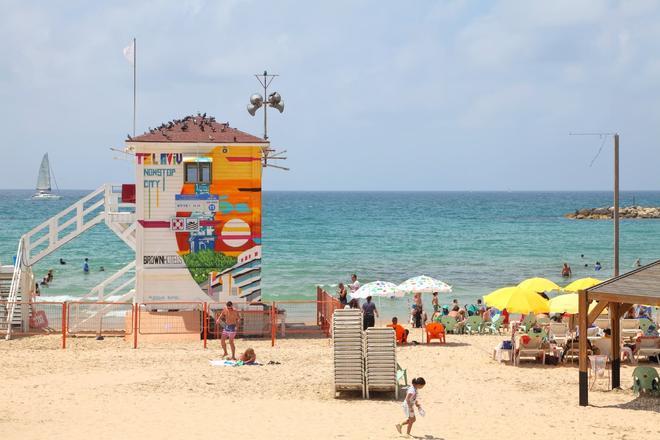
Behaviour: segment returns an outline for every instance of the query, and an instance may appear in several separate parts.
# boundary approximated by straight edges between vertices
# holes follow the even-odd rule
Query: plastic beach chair
[[[525,332],[533,326],[536,322],[536,316],[532,313],[528,313],[525,317],[521,323],[520,326],[521,331]]]
[[[639,357],[642,356],[648,357],[657,356],[658,364],[660,364],[660,337],[648,337],[642,336],[638,338],[639,343],[639,347],[635,355],[636,355],[637,361],[639,361]]]
[[[653,395],[660,396],[660,377],[656,369],[651,367],[644,367],[640,366],[635,368],[632,374],[633,378],[633,384],[632,388],[635,394],[648,393]]]
[[[486,331],[492,334],[501,334],[501,330],[504,320],[503,315],[499,314],[493,318],[491,322],[483,324],[483,331]]]
[[[449,332],[455,333],[456,329],[456,323],[457,323],[456,319],[450,316],[443,316],[441,319],[441,324],[443,324],[446,333]]]
[[[407,370],[402,368],[397,362],[396,366],[397,370],[396,375],[397,384],[399,384],[403,379],[403,382],[404,386],[408,386],[407,374]]]
[[[426,329],[427,343],[428,345],[432,339],[438,339],[441,344],[446,343],[445,336],[445,330],[444,326],[440,323],[433,322],[426,325]]]
[[[469,334],[476,333],[480,334],[482,332],[483,320],[480,316],[471,316],[467,318],[466,327]]]

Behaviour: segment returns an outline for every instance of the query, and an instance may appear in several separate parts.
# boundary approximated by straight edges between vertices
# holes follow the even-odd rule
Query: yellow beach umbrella
[[[603,282],[603,281],[594,278],[589,277],[583,278],[576,280],[572,282],[568,285],[563,288],[564,291],[573,292],[577,292],[581,290],[587,289]]]
[[[500,310],[506,309],[510,313],[547,313],[549,309],[548,301],[531,289],[526,289],[516,286],[502,288],[484,296],[484,300],[487,305],[494,307]]]
[[[518,284],[518,287],[531,290],[535,292],[548,292],[561,289],[560,286],[548,279],[539,277],[535,277],[533,278],[529,278],[525,280]]]
[[[577,314],[578,312],[579,303],[578,301],[579,295],[576,293],[568,293],[559,295],[549,300],[549,305],[550,313],[560,313]],[[589,307],[590,312],[596,304],[596,302],[592,301]]]

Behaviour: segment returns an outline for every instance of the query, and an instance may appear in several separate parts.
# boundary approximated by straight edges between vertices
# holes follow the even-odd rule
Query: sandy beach
[[[277,361],[280,365],[229,367],[210,367],[208,360],[220,358],[219,342],[211,340],[206,351],[199,343],[145,344],[135,351],[119,337],[101,341],[85,338],[70,339],[68,350],[58,349],[58,336],[19,339],[0,343],[0,371],[3,391],[0,395],[0,437],[8,439],[100,439],[233,437],[305,439],[312,438],[350,438],[373,439],[400,438],[393,425],[403,419],[400,405],[389,392],[369,401],[349,393],[334,399],[332,383],[332,350],[329,339],[280,339],[272,349],[268,340],[239,341],[238,348],[254,347],[260,362]],[[428,384],[419,397],[428,415],[419,419],[413,431],[414,437],[429,439],[474,439],[527,437],[537,439],[566,438],[648,439],[660,437],[660,400],[635,397],[630,389],[632,368],[626,363],[622,368],[622,391],[592,391],[589,408],[578,407],[577,366],[546,367],[529,363],[517,368],[492,361],[491,349],[501,337],[448,335],[446,346],[430,345],[409,346],[398,349],[398,362],[407,369],[409,377],[424,376]]]

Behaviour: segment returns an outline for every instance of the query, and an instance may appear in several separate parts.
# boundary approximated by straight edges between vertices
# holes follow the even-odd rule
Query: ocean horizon
[[[263,300],[313,298],[316,285],[324,285],[333,294],[338,282],[347,282],[351,273],[357,273],[362,283],[379,279],[397,283],[422,273],[441,279],[454,287],[453,297],[468,303],[497,288],[514,284],[528,277],[543,276],[565,285],[560,275],[563,262],[571,264],[574,279],[584,276],[606,278],[612,275],[612,222],[605,220],[568,220],[563,215],[581,208],[612,206],[612,193],[607,191],[263,191]],[[50,267],[55,270],[55,280],[41,295],[58,300],[79,297],[134,258],[133,252],[104,225],[98,225],[35,265],[35,275],[40,279]],[[29,200],[33,190],[0,190],[0,263],[10,265],[21,235],[90,192],[83,190],[61,190],[62,199],[48,202]],[[660,220],[637,219],[621,221],[621,272],[629,271],[638,257],[644,264],[660,258]],[[621,205],[643,205],[660,206],[660,191],[621,191]],[[81,267],[84,258],[90,258],[91,274],[83,275]],[[597,260],[604,266],[600,272],[595,272],[593,266]],[[70,263],[60,267],[59,258]]]

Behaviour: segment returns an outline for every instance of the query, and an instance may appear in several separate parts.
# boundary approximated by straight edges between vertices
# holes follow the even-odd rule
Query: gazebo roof
[[[657,261],[601,283],[591,288],[586,291],[590,300],[600,300],[611,301],[620,303],[641,304],[660,306],[660,260]]]

